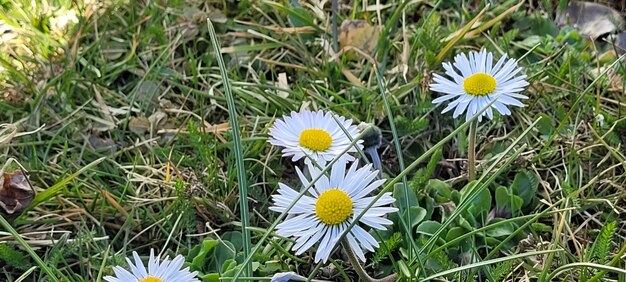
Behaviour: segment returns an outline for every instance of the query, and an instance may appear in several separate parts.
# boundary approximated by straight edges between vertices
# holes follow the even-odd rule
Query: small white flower
[[[384,183],[385,179],[373,181],[379,172],[371,170],[371,163],[357,170],[358,161],[354,162],[346,173],[346,158],[341,158],[331,168],[330,177],[324,175],[300,198],[289,212],[295,217],[286,220],[277,226],[277,234],[286,237],[292,236],[297,238],[293,248],[298,256],[318,243],[315,262],[322,260],[326,262],[330,255],[340,236],[356,218],[375,198],[369,194]],[[345,238],[353,251],[361,261],[365,261],[363,249],[372,251],[379,246],[378,242],[363,228],[361,224],[380,230],[386,230],[385,225],[389,225],[393,222],[383,217],[387,213],[397,212],[397,208],[386,206],[396,201],[388,191],[367,210],[356,225],[346,234]],[[270,210],[283,213],[300,193],[284,184],[279,183],[278,194],[272,196],[274,203]],[[312,165],[307,165],[312,179],[320,175],[321,171]],[[306,187],[310,182],[296,166],[296,171],[302,183]]]
[[[605,126],[604,125],[605,118],[603,114],[599,114],[595,117],[596,123],[599,127]]]
[[[483,49],[479,52],[471,51],[469,57],[464,54],[460,54],[455,57],[453,64],[447,63],[443,64],[446,74],[454,80],[450,80],[438,74],[434,74],[434,83],[430,85],[430,89],[441,93],[446,94],[432,101],[436,104],[440,104],[446,101],[452,100],[442,112],[443,113],[455,109],[452,117],[456,118],[466,111],[466,120],[468,120],[475,114],[488,105],[491,101],[496,100],[478,119],[480,122],[485,114],[489,119],[493,118],[493,108],[503,115],[510,115],[511,113],[507,106],[525,107],[518,99],[527,99],[527,96],[520,94],[529,83],[525,80],[526,75],[517,75],[522,69],[517,66],[517,62],[513,59],[506,60],[506,56],[501,57],[493,66],[493,54]],[[460,75],[453,67],[460,71]]]
[[[337,121],[333,117],[331,112],[316,111],[318,112],[303,111],[301,112],[291,112],[291,116],[283,116],[283,119],[278,119],[269,132],[270,137],[269,142],[274,145],[283,147],[282,154],[286,157],[292,156],[292,161],[296,161],[302,158],[306,158],[307,155],[314,159],[321,167],[325,166],[326,162],[330,161],[337,157],[351,144],[351,140],[337,123],[338,122],[343,126],[353,139],[360,135],[356,125],[353,125],[351,120],[341,116],[337,116]],[[348,150],[348,154],[357,152],[357,148],[353,146]],[[361,147],[362,140],[359,140],[356,145]],[[349,156],[350,161],[355,158]]]
[[[50,20],[50,26],[59,31],[62,31],[70,23],[74,25],[78,23],[79,21],[77,17],[76,13],[74,10],[70,10],[64,11],[65,10],[61,10],[56,12],[60,14],[61,15],[54,17],[53,16]]]
[[[119,266],[113,268],[116,277],[108,276],[104,277],[104,280],[111,282],[200,282],[200,280],[196,278],[197,274],[196,272],[190,272],[189,268],[181,269],[184,262],[184,257],[181,255],[176,256],[171,262],[167,256],[161,263],[159,257],[154,255],[154,250],[151,249],[147,270],[136,251],[135,253],[133,251],[134,263],[128,258],[126,258],[131,272]]]

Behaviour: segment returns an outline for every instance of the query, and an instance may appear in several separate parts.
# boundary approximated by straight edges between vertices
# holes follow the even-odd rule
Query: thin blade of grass
[[[492,19],[473,30],[467,33],[466,38],[470,38],[476,36],[482,32],[488,29],[494,25],[499,22],[505,17],[510,14],[516,11],[524,2],[525,1],[520,1],[518,4],[508,9],[496,17]]]
[[[56,277],[54,272],[35,252],[30,246],[11,225],[1,214],[0,217],[0,225],[8,232],[12,235],[12,236],[26,251],[35,261],[40,268],[45,272],[50,280],[54,282],[59,282],[60,280]],[[68,278],[63,277],[65,282]]]
[[[247,185],[241,140],[239,129],[235,104],[232,90],[223,58],[220,52],[220,46],[211,20],[207,18],[208,29],[216,59],[218,63],[223,82],[224,91],[226,98],[233,139],[233,153],[235,156],[239,193],[239,199],[242,229],[243,250],[245,258],[249,256],[251,249],[251,243],[250,234],[248,229],[249,223],[249,217],[247,198]],[[252,276],[252,268],[249,263],[245,263],[243,269],[245,269],[245,276]]]
[[[604,274],[609,271],[617,273],[622,275],[626,275],[626,270],[611,266],[608,266],[594,263],[582,262],[576,263],[570,263],[562,266],[558,268],[550,274],[546,281],[553,281],[552,279],[556,277],[560,274],[570,269],[580,267],[593,268],[597,269],[602,270],[601,273]],[[594,282],[598,279],[593,279]],[[593,280],[588,280],[591,281]]]
[[[437,65],[442,62],[444,58],[447,54],[453,48],[456,43],[462,39],[465,35],[472,27],[484,14],[490,6],[488,4],[480,11],[478,15],[463,27],[457,36],[450,40],[438,54],[436,57],[434,65]]]
[[[466,270],[484,266],[506,261],[511,260],[532,256],[543,255],[543,254],[559,252],[563,251],[561,248],[556,250],[548,250],[531,252],[513,255],[508,256],[504,257],[480,262],[466,265],[459,267],[440,272],[431,276],[425,278],[423,281],[431,280],[436,278],[441,277],[458,272]]]
[[[101,157],[82,168],[64,179],[58,182],[54,185],[42,192],[37,194],[29,206],[26,211],[30,210],[40,204],[55,196],[61,189],[65,187],[65,185],[78,176],[87,170],[91,168],[106,159],[108,157]]]

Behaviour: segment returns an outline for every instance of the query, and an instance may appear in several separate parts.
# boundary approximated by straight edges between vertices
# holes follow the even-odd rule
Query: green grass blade
[[[466,265],[437,273],[420,281],[426,281],[441,277],[458,272],[475,268],[493,264],[498,263],[505,261],[517,259],[531,256],[535,256],[549,253],[560,252],[564,250],[559,249],[555,250],[548,250],[531,252],[512,255],[504,257],[480,262]]]
[[[562,266],[558,268],[550,274],[546,281],[553,281],[552,279],[556,277],[560,274],[570,269],[579,267],[592,268],[602,270],[601,273],[614,272],[622,275],[626,275],[626,270],[615,267],[592,263],[584,262],[580,262],[576,263],[570,263]],[[593,279],[594,282],[598,279]]]
[[[384,77],[388,59],[389,49],[389,35],[395,27],[404,10],[410,1],[403,1],[394,12],[383,29],[379,41],[377,42],[378,52],[382,54],[382,61],[380,65],[375,67],[375,74],[378,86],[379,92],[383,100],[385,111],[389,121],[389,125],[392,132],[394,146],[397,153],[400,169],[403,172],[406,167],[404,162],[403,153],[399,139],[397,128],[394,121],[393,114],[386,91],[387,89]],[[407,211],[407,220],[402,216],[399,216],[400,222],[408,237],[410,249],[408,255],[409,260],[413,260],[413,255],[418,248],[413,238],[413,233],[410,226],[407,222],[412,222],[411,213]],[[409,185],[405,174],[402,178],[403,188],[406,196],[409,192]],[[408,197],[404,197],[406,201],[405,206],[409,207],[409,202]],[[417,258],[422,269],[423,265],[418,255]],[[405,211],[399,210],[400,215],[404,214]]]
[[[251,247],[251,242],[249,230],[249,217],[247,197],[247,185],[241,140],[238,123],[235,103],[225,64],[220,51],[220,46],[211,20],[207,19],[208,28],[213,48],[221,73],[229,114],[229,119],[232,131],[233,141],[233,151],[235,158],[237,169],[237,177],[239,184],[239,198],[242,229],[243,248],[244,256],[247,257],[250,255]],[[249,263],[245,263],[243,269],[245,269],[245,276],[252,276],[252,268]]]
[[[11,225],[11,224],[7,222],[5,218],[0,214],[0,225],[8,232],[12,235],[12,236],[26,251],[35,261],[40,268],[45,272],[50,280],[54,282],[59,282],[60,280],[55,276],[55,272],[40,258],[30,246]],[[66,282],[67,278],[64,279]]]
[[[472,27],[484,14],[488,9],[490,5],[486,5],[479,13],[478,15],[463,27],[459,33],[451,40],[444,47],[438,54],[436,57],[434,65],[437,65],[442,62],[447,53],[453,48],[456,43],[462,39],[465,35]]]
[[[35,197],[29,206],[26,210],[30,210],[40,204],[57,195],[60,190],[65,187],[65,185],[78,176],[87,170],[91,168],[106,159],[108,157],[101,157],[82,168],[64,179],[58,182],[53,186],[38,194]]]

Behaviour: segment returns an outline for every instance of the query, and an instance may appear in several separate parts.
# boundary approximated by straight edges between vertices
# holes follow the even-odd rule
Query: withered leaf
[[[17,170],[12,173],[4,173],[1,180],[2,184],[3,184],[0,190],[0,206],[2,209],[0,212],[10,215],[19,214],[31,203],[35,195],[35,191],[30,184],[27,178],[21,170]]]
[[[130,131],[138,135],[142,136],[147,133],[150,129],[150,121],[145,117],[134,117],[130,119],[129,124],[128,126]]]
[[[625,24],[619,12],[607,6],[597,3],[577,1],[570,1],[566,9],[558,14],[556,20],[557,25],[561,27],[563,26],[570,25],[584,35],[595,39],[605,34],[617,31],[623,29]]]
[[[370,25],[367,21],[361,20],[344,20],[341,25],[338,40],[340,44],[340,48],[342,49],[349,46],[359,49],[367,53],[372,52],[378,41],[380,34],[380,27]]]

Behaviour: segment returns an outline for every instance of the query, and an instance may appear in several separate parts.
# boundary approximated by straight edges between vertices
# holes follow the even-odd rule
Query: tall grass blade
[[[65,187],[65,185],[78,176],[87,170],[91,168],[106,159],[106,157],[102,157],[90,163],[76,172],[67,177],[44,191],[36,195],[32,202],[26,210],[26,211],[30,210],[38,205],[43,202],[55,196],[61,189]]]
[[[229,114],[229,120],[231,125],[233,140],[233,146],[237,170],[237,177],[239,189],[239,199],[242,230],[243,248],[244,256],[247,257],[250,255],[251,245],[250,233],[248,228],[249,224],[249,215],[247,197],[247,185],[241,140],[237,118],[237,114],[233,95],[225,64],[222,56],[220,52],[220,46],[211,20],[207,19],[208,28],[213,48],[221,73]],[[252,276],[252,268],[249,263],[245,263],[243,268],[245,276]]]
[[[4,217],[0,215],[0,224],[5,230],[11,234],[11,235],[26,251],[35,261],[40,268],[47,274],[49,280],[55,282],[61,281],[56,277],[55,273],[35,252],[30,246],[11,225]],[[68,281],[65,278],[64,281]]]
[[[525,253],[517,254],[495,259],[483,261],[466,265],[440,272],[431,276],[427,277],[420,281],[425,281],[432,280],[436,278],[441,277],[458,272],[475,268],[489,265],[494,264],[505,261],[517,259],[532,256],[536,256],[549,253],[559,252],[564,251],[561,249],[554,250],[549,250],[537,251]]]
[[[434,65],[437,65],[442,62],[442,61],[446,55],[458,41],[460,41],[465,35],[473,26],[484,14],[488,9],[490,5],[486,5],[479,13],[477,16],[464,26],[458,34],[452,39],[444,47],[438,54],[436,57]]]

